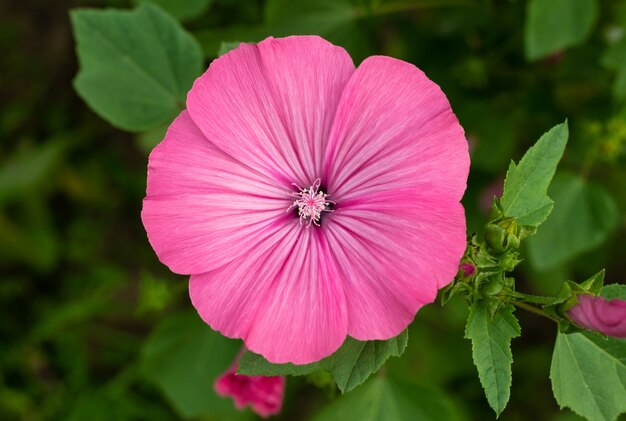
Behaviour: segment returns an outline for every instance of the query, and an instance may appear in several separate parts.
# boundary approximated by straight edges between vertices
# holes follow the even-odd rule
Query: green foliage
[[[527,5],[527,16],[525,28],[525,49],[526,57],[530,60],[535,60],[567,48],[581,44],[590,35],[598,15],[598,7],[597,0],[530,0]]]
[[[385,377],[375,377],[356,390],[343,396],[314,417],[314,421],[411,421],[415,420],[432,421],[455,421],[459,418],[451,404],[440,392],[429,388]]]
[[[605,274],[605,270],[603,269],[580,284],[569,280],[563,283],[561,290],[557,295],[543,305],[543,309],[545,313],[558,323],[559,331],[563,333],[580,332],[582,330],[573,324],[567,315],[567,310],[578,303],[577,295],[582,294],[591,294],[596,295],[600,293],[603,288]]]
[[[75,89],[93,110],[116,127],[132,131],[140,131],[152,129],[173,119],[184,106],[186,95],[194,80],[202,72],[202,54],[198,44],[176,21],[157,7],[147,3],[132,11],[79,9],[70,13],[77,45],[80,70],[74,82]]]
[[[528,239],[528,249],[530,261],[537,270],[545,270],[553,268],[575,257],[604,243],[608,235],[617,227],[619,220],[619,215],[617,206],[611,195],[600,185],[588,181],[579,176],[569,173],[556,174],[549,192],[555,203],[551,214],[538,230],[536,235]]]
[[[569,134],[567,121],[554,127],[540,138],[535,145],[528,150],[518,164],[511,161],[507,174],[504,186],[504,191],[501,201],[504,215],[516,218],[521,225],[538,226],[547,218],[551,211],[554,203],[547,194],[547,190],[563,153]]]
[[[212,1],[213,0],[183,0],[185,1],[177,0],[131,0],[135,5],[139,5],[143,3],[152,3],[159,6],[179,20],[188,20],[196,18],[204,13],[209,7]]]
[[[59,164],[65,149],[65,141],[57,139],[51,139],[50,142],[44,144],[39,147],[34,147],[26,148],[11,157],[7,164],[0,167],[0,205],[23,196],[39,186],[46,181],[54,169]]]
[[[141,365],[144,375],[159,388],[181,415],[187,418],[203,416],[227,417],[232,420],[238,415],[231,402],[216,395],[213,389],[214,380],[232,365],[240,345],[235,341],[230,340],[213,331],[198,318],[197,314],[185,313],[166,318],[155,329],[144,345],[141,356]]]
[[[222,42],[219,49],[218,54],[218,56],[221,56],[234,49],[238,47],[241,43],[242,42],[237,41],[233,41],[231,42]]]
[[[578,414],[592,421],[614,421],[620,413],[626,412],[626,341],[612,338],[604,339],[588,333],[574,333],[570,334],[558,333],[551,366],[550,375],[554,396],[561,407],[568,407]]]
[[[513,314],[513,306],[507,305],[493,316],[483,301],[475,301],[471,307],[464,336],[472,341],[472,351],[474,363],[478,370],[479,377],[489,403],[498,417],[506,406],[509,400],[512,377],[511,367],[513,359],[510,347],[511,339],[520,336],[521,329],[516,318]]]
[[[341,392],[347,392],[361,384],[372,374],[379,370],[386,360],[392,356],[401,356],[405,349],[408,341],[408,331],[405,331],[398,336],[385,341],[368,341],[364,342],[348,337],[342,346],[332,355],[314,363],[305,365],[283,364],[271,364],[261,356],[248,351],[240,359],[238,373],[250,375],[305,375],[320,370],[325,370],[331,373]]]
[[[621,100],[626,99],[626,38],[623,38],[616,42],[608,48],[603,57],[603,64],[607,67],[615,70],[617,74],[613,86],[613,93],[614,97]]]

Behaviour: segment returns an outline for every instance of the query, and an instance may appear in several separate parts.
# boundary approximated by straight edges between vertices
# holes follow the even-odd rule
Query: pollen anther
[[[297,209],[301,225],[306,223],[307,229],[312,224],[319,226],[322,211],[323,212],[332,212],[330,205],[335,203],[328,199],[328,195],[320,190],[321,181],[318,177],[309,188],[303,188],[294,183],[292,184],[299,190],[290,194],[295,198],[293,203],[288,209],[288,211],[296,207]]]

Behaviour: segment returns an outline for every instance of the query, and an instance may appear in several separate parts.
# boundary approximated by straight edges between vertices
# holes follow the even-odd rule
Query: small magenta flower
[[[619,299],[608,300],[602,297],[585,294],[577,296],[578,304],[568,310],[567,313],[571,320],[580,326],[587,329],[595,330],[610,336],[621,338],[626,338],[626,301]]]
[[[475,266],[471,263],[465,262],[467,263],[460,263],[459,268],[462,273],[464,277],[471,277],[475,275],[476,273],[476,266]]]
[[[279,413],[282,406],[286,381],[285,376],[249,376],[236,373],[237,367],[237,362],[231,368],[217,378],[214,384],[215,391],[220,396],[232,398],[237,408],[241,410],[248,406],[257,414],[265,418]]]
[[[465,190],[469,167],[468,148],[464,132],[441,89],[412,64],[384,56],[369,57],[356,68],[346,51],[316,36],[301,36],[278,39],[269,38],[256,45],[244,44],[215,60],[187,94],[187,109],[174,120],[164,139],[149,156],[147,192],[141,215],[150,241],[160,260],[176,273],[191,274],[189,290],[192,303],[206,323],[228,337],[242,338],[249,349],[274,363],[309,363],[327,356],[339,348],[348,335],[359,340],[388,339],[401,333],[423,305],[433,302],[439,290],[455,277],[466,243],[464,207],[459,203]]]

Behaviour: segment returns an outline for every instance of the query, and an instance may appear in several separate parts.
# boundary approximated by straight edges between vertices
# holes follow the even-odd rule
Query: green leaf
[[[116,127],[132,131],[144,131],[169,123],[184,106],[187,93],[195,79],[202,72],[202,52],[197,42],[171,17],[156,6],[146,3],[132,11],[79,9],[70,13],[76,41],[80,70],[74,81],[75,90],[95,112]]]
[[[535,145],[528,150],[518,164],[511,162],[506,177],[501,203],[504,214],[509,217],[515,217],[521,225],[538,226],[547,218],[553,208],[553,202],[547,194],[547,190],[554,175],[557,166],[563,154],[568,138],[568,130],[567,121],[554,127],[540,138]]]
[[[586,40],[590,35],[598,16],[598,5],[596,0],[530,0],[527,5],[527,13],[525,29],[525,51],[527,59],[536,60],[566,48],[580,44]]]
[[[362,387],[341,397],[317,414],[312,420],[317,421],[412,421],[416,420],[425,421],[453,421],[459,418],[449,400],[443,395],[439,391],[410,383],[384,377],[376,377],[369,381]]]
[[[555,200],[554,208],[551,214],[538,230],[536,234],[528,239],[528,245],[529,259],[534,268],[541,271],[552,269],[587,251],[591,250],[604,243],[608,236],[617,226],[619,222],[619,210],[612,197],[602,186],[587,181],[581,177],[570,173],[558,173],[549,189],[549,194]]]
[[[240,343],[228,339],[213,331],[198,318],[197,314],[186,313],[167,317],[157,326],[144,345],[141,354],[141,366],[145,377],[158,387],[182,416],[186,418],[220,414],[226,419],[235,419],[243,416],[235,410],[231,401],[217,396],[212,388],[216,378],[231,366],[240,347]]]
[[[622,100],[626,98],[626,37],[624,37],[607,48],[606,52],[602,58],[602,64],[608,68],[615,70],[617,74],[613,83],[613,94],[615,98]]]
[[[472,341],[472,351],[474,363],[478,370],[479,377],[489,403],[498,417],[509,401],[512,378],[511,366],[513,361],[510,345],[511,339],[520,336],[521,330],[511,305],[505,305],[492,319],[488,307],[484,301],[475,301],[471,307],[464,337]]]
[[[592,421],[599,420],[610,421],[616,419],[618,415],[626,411],[626,341],[612,338],[605,339],[585,333],[576,333],[568,334],[558,333],[551,366],[550,375],[554,395],[560,407],[568,407],[578,414]]]
[[[149,2],[158,5],[177,19],[182,21],[199,17],[201,15],[206,11],[211,3],[211,0],[183,0],[185,1],[177,0],[131,0],[136,5]]]
[[[238,365],[238,372],[247,375],[264,375],[268,376],[281,375],[305,375],[320,370],[325,370],[331,373],[340,390],[344,393],[363,383],[370,375],[378,370],[390,356],[401,356],[405,349],[408,341],[408,333],[406,329],[398,336],[385,341],[368,341],[364,342],[348,337],[342,346],[332,355],[312,364],[301,365],[287,364],[272,364],[259,355],[248,351],[241,358]]]
[[[620,299],[626,300],[626,285],[622,284],[611,284],[603,287],[600,294],[603,297],[610,300],[611,299],[619,298]]]

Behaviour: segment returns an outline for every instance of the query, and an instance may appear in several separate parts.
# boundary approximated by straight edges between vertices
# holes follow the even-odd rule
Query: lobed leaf
[[[568,407],[578,414],[592,421],[598,420],[609,421],[615,420],[621,413],[626,412],[626,340],[612,338],[604,339],[598,336],[586,333],[574,333],[570,334],[558,333],[552,360],[550,375],[554,395],[560,407]]]
[[[72,25],[77,43],[76,47],[80,69],[74,81],[75,90],[95,112],[116,127],[131,131],[144,131],[169,123],[184,106],[187,93],[195,79],[202,71],[202,52],[197,42],[169,15],[150,3],[144,3],[132,11],[79,9],[71,12]]]

